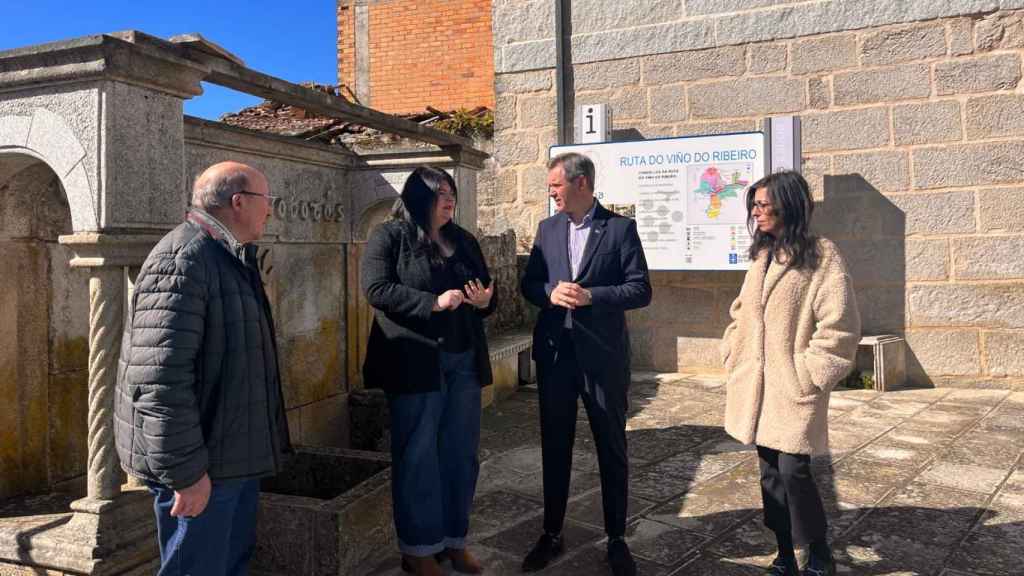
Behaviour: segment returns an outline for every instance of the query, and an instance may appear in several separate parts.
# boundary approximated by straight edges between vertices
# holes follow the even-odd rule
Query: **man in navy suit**
[[[606,210],[594,197],[595,166],[588,157],[571,152],[554,157],[548,164],[548,192],[559,212],[539,223],[521,288],[526,299],[541,309],[534,332],[533,355],[537,365],[542,442],[545,532],[523,561],[524,572],[540,571],[565,550],[561,532],[567,505],[578,398],[583,400],[596,446],[600,470],[605,528],[608,536],[608,560],[615,576],[634,576],[637,568],[624,540],[628,487],[628,462],[625,429],[630,373],[630,345],[624,311],[649,305],[652,294],[648,270],[635,221]]]

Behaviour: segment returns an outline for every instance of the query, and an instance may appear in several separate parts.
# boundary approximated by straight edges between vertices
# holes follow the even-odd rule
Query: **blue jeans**
[[[249,561],[255,546],[255,531],[259,489],[259,479],[213,482],[210,498],[204,511],[194,518],[172,517],[170,511],[174,503],[174,491],[165,485],[152,482],[146,482],[153,495],[161,562],[158,576],[234,576],[247,574]]]
[[[401,552],[414,556],[429,556],[447,548],[464,549],[479,468],[478,453],[480,433],[481,391],[475,365],[475,356],[473,350],[457,354],[441,353],[441,390],[423,393],[390,395],[393,515]]]

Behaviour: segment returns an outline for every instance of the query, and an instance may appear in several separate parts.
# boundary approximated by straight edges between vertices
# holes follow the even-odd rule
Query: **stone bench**
[[[904,338],[896,335],[874,335],[861,337],[858,347],[856,361],[856,370],[862,373],[870,371],[873,373],[873,389],[880,391],[886,391],[898,389],[904,386],[906,382],[906,343]]]
[[[500,334],[489,338],[489,354],[493,375],[493,384],[482,389],[482,406],[486,407],[514,393],[520,381],[533,383],[534,379],[534,371],[532,357],[532,331],[528,327]]]

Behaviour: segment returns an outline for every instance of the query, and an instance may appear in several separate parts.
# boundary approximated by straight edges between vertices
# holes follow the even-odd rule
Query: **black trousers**
[[[628,458],[625,429],[629,382],[628,373],[619,375],[585,372],[578,362],[571,339],[571,331],[566,329],[554,366],[538,368],[539,399],[541,426],[544,498],[544,530],[554,534],[560,533],[563,525],[569,493],[572,458],[577,418],[577,399],[582,398],[596,446],[600,472],[602,499],[606,534],[611,538],[624,537],[627,511],[628,481]]]
[[[799,546],[818,541],[825,542],[827,526],[823,503],[812,475],[810,455],[791,454],[757,445],[761,475],[761,483],[765,525],[776,533],[789,534],[795,545]]]

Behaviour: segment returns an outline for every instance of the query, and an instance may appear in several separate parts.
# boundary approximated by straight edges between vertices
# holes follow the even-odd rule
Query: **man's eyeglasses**
[[[281,197],[268,194],[262,194],[243,190],[236,193],[238,194],[254,196],[258,196],[264,198],[266,198],[268,202],[272,202],[277,200]]]
[[[772,203],[754,201],[752,204],[752,210],[759,210],[762,212],[766,212],[770,211],[772,207]]]

